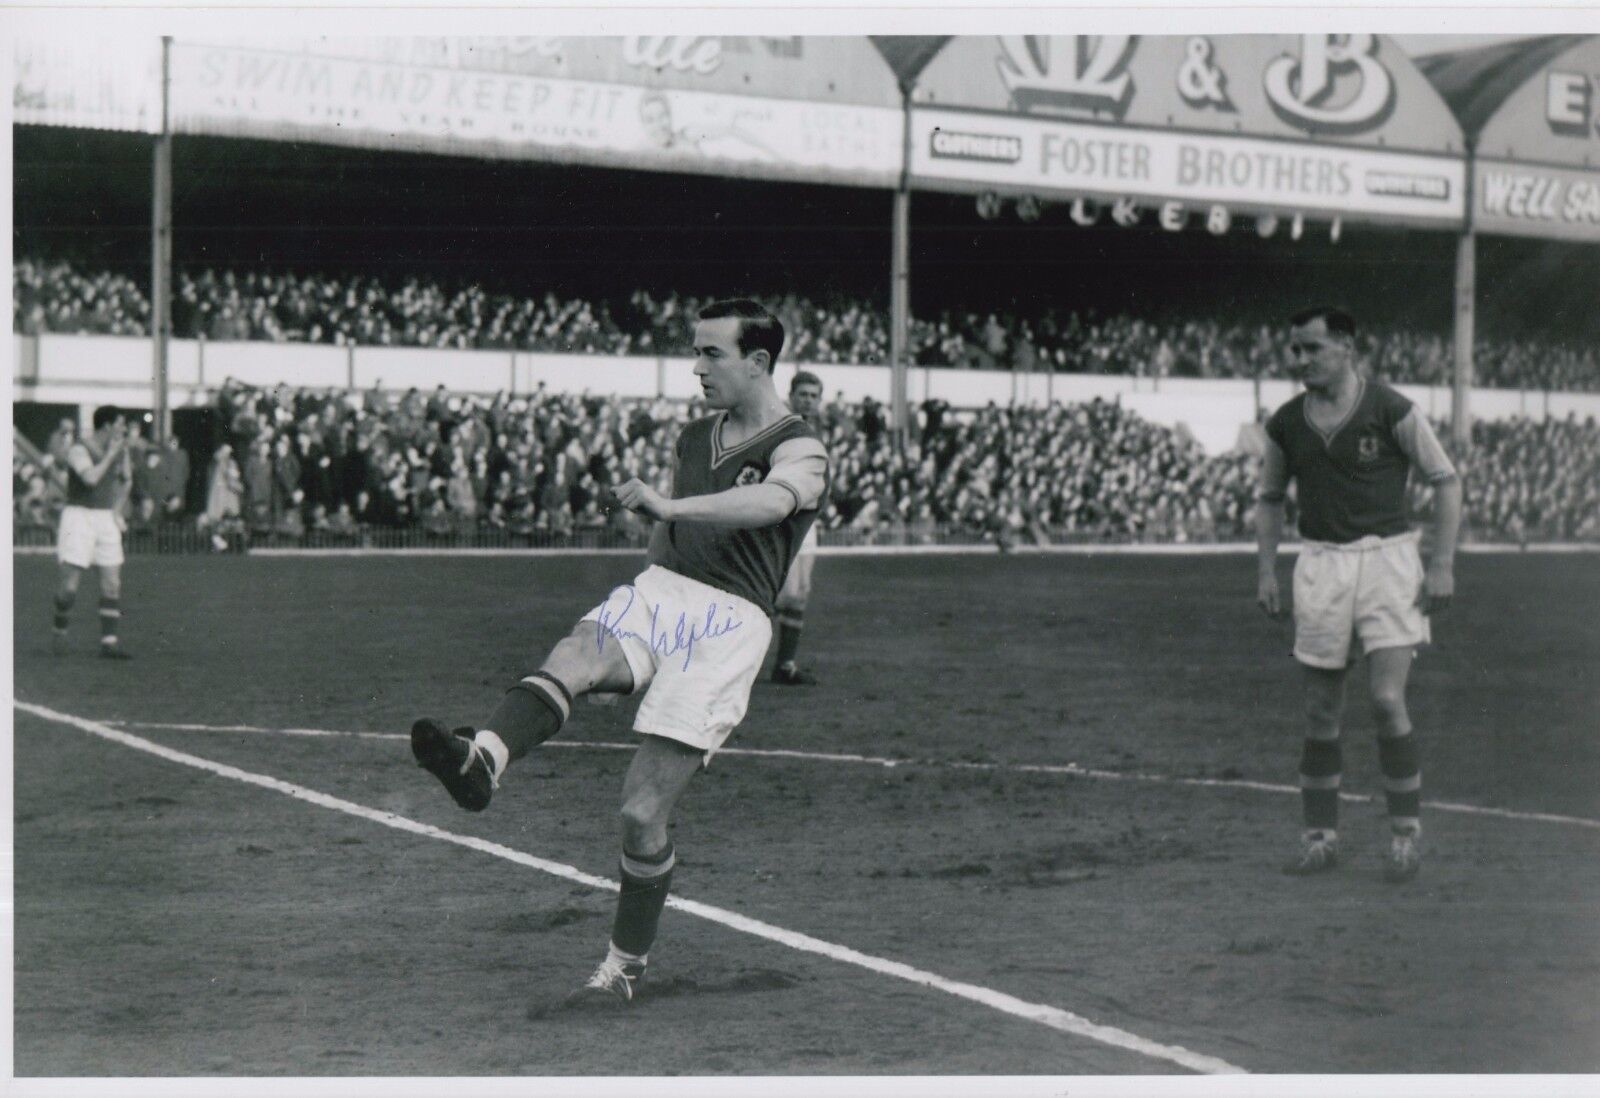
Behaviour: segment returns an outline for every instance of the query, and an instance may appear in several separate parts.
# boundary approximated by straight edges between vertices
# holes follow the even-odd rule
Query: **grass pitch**
[[[800,655],[824,681],[810,691],[760,685],[730,747],[905,759],[895,768],[821,758],[720,756],[685,797],[676,825],[676,894],[1264,1072],[1589,1072],[1600,1070],[1600,828],[1425,809],[1430,853],[1420,880],[1399,889],[1381,883],[1382,801],[1344,806],[1345,865],[1329,877],[1290,881],[1277,873],[1299,827],[1296,797],[1230,783],[1293,783],[1299,747],[1298,687],[1286,629],[1258,615],[1249,557],[824,557]],[[649,976],[652,992],[626,1018],[578,1020],[539,1012],[585,976],[605,948],[610,894],[202,772],[19,711],[15,715],[15,1068],[18,1075],[1148,1074],[1175,1066],[668,910]],[[80,594],[72,655],[47,653],[51,560],[15,557],[14,677],[17,698],[99,721],[403,733],[420,713],[470,724],[612,585],[638,569],[635,558],[134,558],[126,568],[124,638],[138,660],[116,665],[93,658],[93,581]],[[1428,800],[1600,820],[1600,570],[1593,555],[1462,557],[1457,600],[1416,668],[1411,694]],[[612,878],[621,776],[633,705],[577,708],[563,741],[518,765],[481,817],[461,813],[411,761],[404,740],[129,727],[153,742]],[[1379,793],[1376,751],[1357,672],[1346,725],[1346,790]],[[1216,778],[1218,786],[1092,779],[1016,768],[1065,764],[1161,778]]]

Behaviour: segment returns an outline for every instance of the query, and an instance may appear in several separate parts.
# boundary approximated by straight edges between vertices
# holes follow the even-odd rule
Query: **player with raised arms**
[[[1406,703],[1407,681],[1417,646],[1430,640],[1429,615],[1446,608],[1454,592],[1453,563],[1462,508],[1462,491],[1455,469],[1423,416],[1406,397],[1357,370],[1354,319],[1341,310],[1323,307],[1304,311],[1290,320],[1292,370],[1306,390],[1278,409],[1267,422],[1258,496],[1258,605],[1274,619],[1284,615],[1276,568],[1288,483],[1297,481],[1301,548],[1293,576],[1294,656],[1303,667],[1306,725],[1300,768],[1304,828],[1299,853],[1284,869],[1295,876],[1332,870],[1338,861],[1338,800],[1342,769],[1340,726],[1353,643],[1358,639],[1368,660],[1369,688],[1392,835],[1384,876],[1391,882],[1410,880],[1420,868],[1420,769],[1417,745]],[[1423,571],[1418,535],[1407,519],[1407,481],[1413,470],[1435,487],[1436,510],[1430,562]]]
[[[618,504],[655,520],[644,571],[593,607],[533,672],[511,687],[481,729],[450,729],[432,718],[416,720],[411,732],[412,753],[464,809],[483,811],[512,763],[561,731],[579,694],[645,692],[633,727],[642,737],[622,784],[621,887],[607,956],[566,1005],[618,1005],[632,1001],[642,980],[670,885],[676,855],[667,828],[674,807],[692,779],[741,721],[772,635],[769,617],[789,566],[828,496],[828,458],[813,429],[786,408],[774,386],[773,369],[785,337],[780,321],[754,300],[727,300],[702,308],[694,330],[695,371],[712,414],[688,424],[677,438],[671,498],[635,478],[614,490]]]
[[[124,562],[122,535],[125,523],[121,513],[132,484],[131,460],[127,448],[127,421],[121,409],[107,404],[96,409],[92,418],[93,434],[71,445],[67,453],[67,499],[60,517],[57,541],[59,579],[54,601],[52,648],[56,653],[65,652],[70,615],[84,570],[95,566],[99,577],[100,656],[121,661],[129,658],[119,641],[121,614],[121,567]]]

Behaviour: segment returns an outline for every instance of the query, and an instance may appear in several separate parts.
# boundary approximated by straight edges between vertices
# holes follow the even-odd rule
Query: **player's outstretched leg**
[[[563,683],[543,670],[520,681],[508,691],[481,732],[467,726],[450,730],[433,718],[417,719],[411,730],[412,752],[418,764],[437,777],[459,806],[471,812],[486,809],[508,763],[557,734],[570,713],[572,697]]]
[[[1391,845],[1386,857],[1384,878],[1391,883],[1402,883],[1416,877],[1421,867],[1420,789],[1421,781],[1418,746],[1406,705],[1406,685],[1414,655],[1411,646],[1377,650],[1369,655],[1370,698],[1378,731],[1378,747],[1391,833]]]
[[[1299,774],[1302,795],[1303,827],[1299,850],[1283,868],[1285,873],[1296,876],[1308,876],[1332,870],[1338,863],[1338,800],[1342,771],[1342,751],[1339,738],[1344,696],[1345,670],[1328,670],[1305,666],[1306,729]]]
[[[614,1009],[632,1002],[638,994],[669,890],[676,856],[667,832],[667,823],[676,802],[702,764],[703,751],[663,737],[646,735],[625,778],[622,810],[623,836],[620,891],[608,953],[588,980],[568,997],[565,1004],[568,1009]]]
[[[470,725],[452,730],[433,718],[421,718],[414,722],[411,731],[411,748],[418,765],[436,776],[459,806],[469,811],[481,811],[487,807],[498,782],[498,771],[485,748],[476,742]]]
[[[614,692],[630,690],[634,678],[619,643],[612,641],[597,646],[594,626],[582,622],[551,651],[540,670],[528,676],[508,690],[481,731],[468,726],[452,729],[430,717],[415,721],[411,734],[412,751],[417,764],[436,776],[460,806],[470,811],[483,811],[510,763],[557,734],[568,719],[575,696],[595,690]]]

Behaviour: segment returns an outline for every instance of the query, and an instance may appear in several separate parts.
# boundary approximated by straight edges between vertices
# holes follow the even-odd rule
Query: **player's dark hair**
[[[1289,323],[1291,327],[1300,327],[1321,319],[1329,333],[1341,336],[1353,340],[1357,331],[1356,321],[1352,315],[1343,309],[1332,306],[1316,306],[1300,311],[1290,318]]]
[[[122,409],[113,405],[104,405],[96,408],[92,417],[93,430],[98,430],[110,425],[124,416]]]
[[[790,389],[791,394],[800,386],[804,384],[814,385],[820,389],[823,387],[820,378],[808,371],[800,370],[794,376],[791,382]]]
[[[767,351],[769,358],[767,371],[772,372],[785,340],[785,329],[780,320],[760,303],[750,299],[727,299],[712,302],[701,309],[697,315],[700,320],[735,318],[740,322],[736,343],[741,355],[748,356],[757,350]]]

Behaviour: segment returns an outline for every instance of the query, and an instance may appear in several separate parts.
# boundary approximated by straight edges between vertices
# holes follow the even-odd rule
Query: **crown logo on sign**
[[[1136,45],[1135,35],[1059,36],[998,36],[1001,54],[997,61],[999,75],[1017,109],[1042,113],[1107,111],[1119,118],[1124,114],[1134,91],[1133,77],[1126,70]]]

